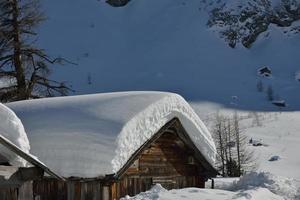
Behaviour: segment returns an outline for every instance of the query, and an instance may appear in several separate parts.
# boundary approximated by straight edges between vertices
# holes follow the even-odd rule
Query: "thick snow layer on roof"
[[[23,126],[21,121],[20,120],[11,109],[0,103],[0,134],[2,135],[13,143],[20,148],[25,152],[28,153],[30,149],[29,142]],[[0,154],[6,158],[8,160],[10,164],[16,166],[23,167],[27,165],[27,162],[0,144]]]
[[[66,177],[74,176],[81,177],[94,177],[117,172],[127,161],[137,149],[149,139],[164,125],[174,117],[178,117],[193,141],[209,162],[213,165],[215,158],[215,146],[210,134],[205,126],[189,105],[181,96],[172,93],[154,92],[123,92],[121,93],[110,93],[78,96],[53,98],[34,100],[12,103],[8,104],[17,114],[23,121],[25,127],[31,144],[31,152],[35,155],[48,166],[62,175]]]

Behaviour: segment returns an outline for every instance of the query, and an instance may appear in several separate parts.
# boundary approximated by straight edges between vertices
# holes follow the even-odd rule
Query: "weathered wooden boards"
[[[33,200],[32,186],[32,182],[30,181],[28,181],[24,183],[23,182],[22,186],[18,187],[1,187],[0,190],[0,199],[3,200]]]
[[[54,200],[52,199],[59,200],[97,200],[106,199],[104,195],[107,195],[109,199],[109,187],[104,185],[101,181],[87,181],[83,180],[71,181],[62,182],[51,178],[46,178],[40,181],[35,181],[33,185],[34,193],[34,198],[44,200]]]
[[[187,146],[183,142],[176,134],[166,131],[155,141],[140,153],[138,157],[128,169],[123,177],[112,186],[113,193],[112,196],[117,199],[127,194],[130,195],[134,195],[147,190],[157,183],[168,189],[190,187],[204,187],[204,179],[201,175],[203,168],[198,161],[191,163],[189,158],[191,157],[196,160],[193,155],[194,152]]]

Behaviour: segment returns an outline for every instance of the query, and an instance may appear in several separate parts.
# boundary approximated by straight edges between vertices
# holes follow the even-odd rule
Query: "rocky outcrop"
[[[126,5],[130,0],[107,0],[106,2],[112,6],[117,7],[121,7]]]
[[[292,23],[300,19],[300,2],[297,0],[282,0],[278,5],[272,5],[272,2],[269,0],[247,0],[241,5],[234,7],[228,6],[228,3],[221,4],[210,11],[210,17],[208,23],[208,27],[214,27],[220,32],[220,36],[228,43],[230,47],[234,48],[238,43],[240,43],[247,48],[250,48],[260,34],[267,31],[271,23],[280,27],[290,27]],[[297,29],[297,27],[293,27],[292,29]]]

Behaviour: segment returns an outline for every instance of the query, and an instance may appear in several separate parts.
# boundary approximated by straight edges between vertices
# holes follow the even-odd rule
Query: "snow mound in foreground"
[[[300,191],[299,186],[296,180],[290,178],[280,177],[267,172],[251,172],[251,173],[244,175],[240,180],[233,184],[232,190],[246,190],[258,188],[265,188],[272,192],[273,193],[283,197],[290,200],[293,199],[299,199],[300,197]]]
[[[160,185],[155,185],[151,190],[141,193],[133,197],[126,196],[120,200],[171,200],[169,199],[176,200],[180,200],[184,199],[189,200],[232,200],[232,199],[239,200],[261,200],[259,199],[268,200],[283,200],[283,198],[279,196],[274,194],[267,189],[263,188],[259,188],[250,190],[245,190],[234,192],[224,190],[212,189],[189,188],[181,189],[174,189],[169,191],[165,189]]]
[[[96,177],[115,173],[124,166],[133,153],[137,150],[163,126],[169,121],[175,117],[179,119],[196,146],[205,157],[208,162],[214,164],[216,151],[214,143],[210,134],[205,126],[198,116],[184,99],[177,94],[160,92],[121,92],[119,93],[110,93],[76,96],[51,98],[16,102],[8,104],[17,114],[21,118],[26,129],[30,141],[31,151],[36,156],[49,167],[65,177],[77,176],[78,177]]]
[[[26,134],[22,123],[20,119],[16,116],[14,112],[4,105],[0,103],[0,134],[2,135],[13,143],[20,148],[25,152],[28,153],[30,149],[29,141]],[[6,158],[10,164],[16,166],[23,167],[27,165],[26,161],[10,151],[5,147],[1,145],[0,146],[0,154]]]
[[[156,200],[160,199],[160,195],[161,193],[165,193],[168,191],[159,184],[155,184],[149,191],[143,192],[142,192],[134,197],[129,197],[131,196],[127,195],[123,198],[119,199],[122,200],[130,199],[135,200]]]

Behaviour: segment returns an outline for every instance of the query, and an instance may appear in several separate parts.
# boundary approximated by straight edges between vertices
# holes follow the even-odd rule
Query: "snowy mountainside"
[[[240,45],[232,49],[219,37],[219,33],[215,33],[206,25],[209,19],[208,8],[204,9],[209,3],[204,4],[199,0],[164,0],[160,1],[134,0],[129,2],[126,6],[116,8],[111,6],[103,1],[62,0],[58,2],[51,0],[45,0],[42,5],[49,19],[39,29],[39,45],[44,48],[53,56],[62,56],[77,63],[77,66],[69,65],[55,68],[52,76],[56,79],[65,81],[77,91],[71,95],[90,93],[135,90],[159,90],[175,92],[180,94],[190,101],[219,103],[227,107],[255,110],[274,110],[278,109],[266,100],[266,91],[259,93],[256,88],[257,82],[261,79],[265,88],[272,86],[277,100],[282,99],[289,105],[287,110],[299,110],[300,86],[299,82],[295,80],[295,73],[300,70],[300,58],[298,54],[300,45],[299,34],[293,34],[290,38],[282,33],[282,29],[270,24],[268,38],[261,34],[249,50]],[[268,79],[257,76],[257,69],[263,66],[268,66],[272,69],[273,77]],[[232,103],[232,96],[237,97],[236,103]]]
[[[221,37],[233,48],[239,43],[248,48],[252,46],[260,35],[264,34],[264,37],[268,37],[268,35],[271,31],[269,26],[274,25],[281,29],[284,34],[288,36],[292,36],[292,34],[298,34],[300,30],[299,23],[294,23],[300,20],[300,0],[250,0],[242,1],[230,0],[228,1],[215,1],[209,12],[210,14],[208,25],[211,27],[217,27]]]

